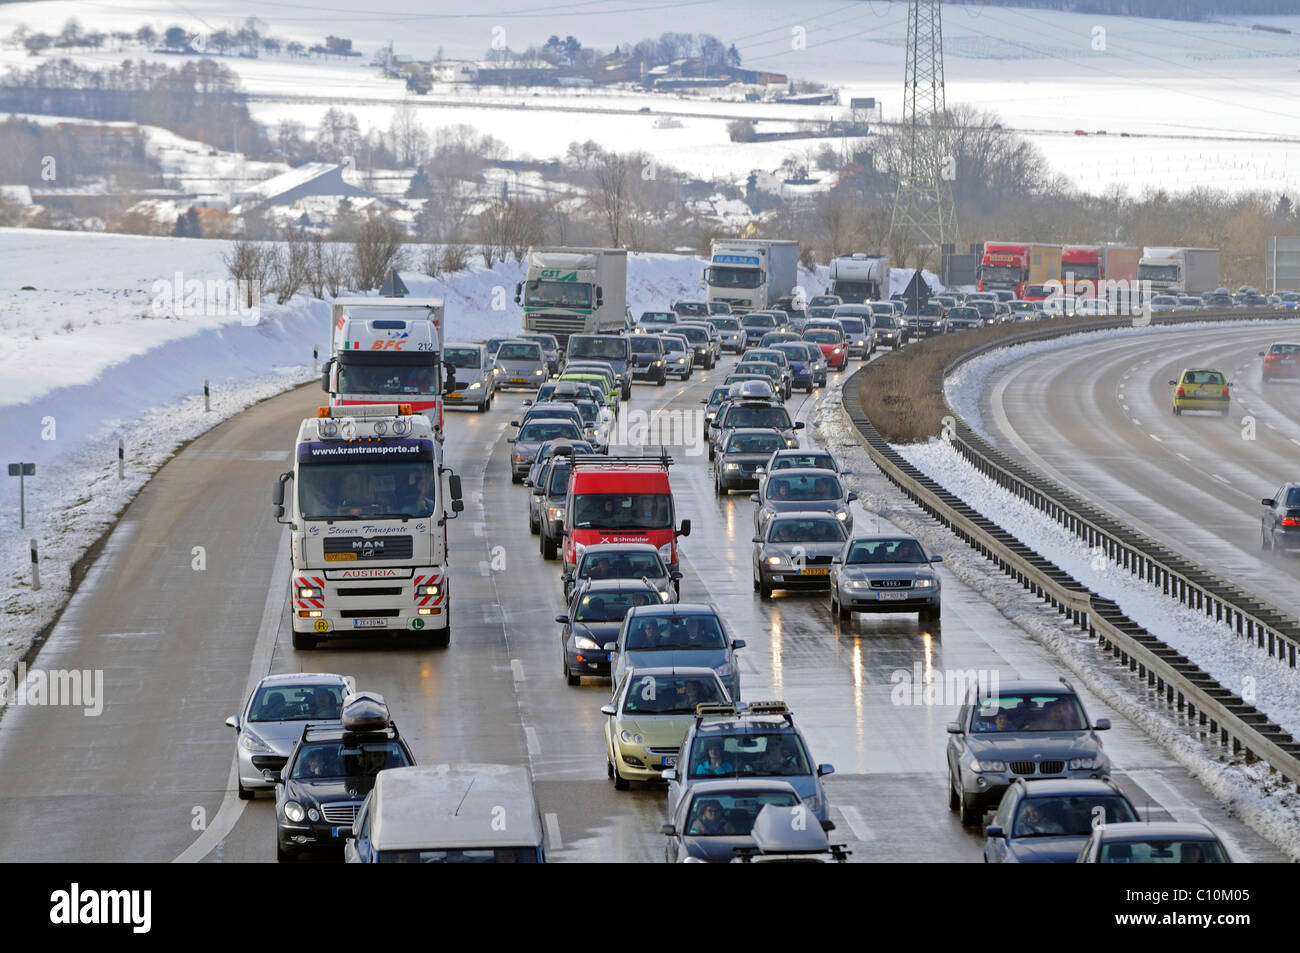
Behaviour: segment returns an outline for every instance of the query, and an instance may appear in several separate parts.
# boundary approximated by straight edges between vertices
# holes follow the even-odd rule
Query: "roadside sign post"
[[[10,463],[8,467],[8,475],[19,477],[20,497],[20,529],[25,529],[25,476],[35,475],[35,463]]]

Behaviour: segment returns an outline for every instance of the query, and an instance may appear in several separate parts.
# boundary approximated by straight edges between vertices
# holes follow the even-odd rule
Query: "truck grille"
[[[400,613],[400,609],[370,609],[348,610],[341,610],[339,615],[343,618],[397,617]]]
[[[323,540],[323,552],[328,555],[355,553],[357,561],[383,559],[381,560],[410,559],[413,553],[413,536],[406,535],[376,538],[350,537],[331,537]]]
[[[372,588],[348,587],[338,589],[337,594],[341,597],[387,596],[400,596],[403,591],[401,587],[380,587]]]
[[[555,334],[562,344],[567,343],[567,335],[584,333],[586,329],[586,318],[582,316],[537,313],[527,315],[526,326],[531,332]]]
[[[321,805],[321,813],[325,821],[332,824],[345,825],[350,825],[354,822],[362,802],[336,802]]]

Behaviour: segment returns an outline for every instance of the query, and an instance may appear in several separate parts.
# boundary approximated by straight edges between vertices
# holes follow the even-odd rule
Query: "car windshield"
[[[443,358],[446,363],[458,368],[477,369],[482,366],[482,353],[477,347],[471,348],[448,347],[443,352]]]
[[[818,343],[838,343],[842,341],[842,334],[828,329],[814,329],[804,333],[804,339]]]
[[[578,579],[638,579],[644,577],[652,579],[661,578],[668,574],[657,553],[644,551],[634,552],[618,552],[604,553],[600,552],[601,546],[585,552],[583,559],[578,568],[577,575]]]
[[[541,346],[533,342],[514,342],[512,343],[503,343],[497,353],[498,360],[542,361]]]
[[[835,310],[835,306],[823,306],[821,307],[813,307],[808,309],[808,314],[810,319],[828,319],[832,317]]]
[[[877,327],[888,328],[892,329],[897,326],[895,318],[890,314],[884,314],[875,316],[874,322]]]
[[[645,323],[676,323],[677,315],[673,312],[645,312],[641,314],[640,322]]]
[[[592,401],[583,400],[570,402],[579,412],[584,424],[590,424],[596,421],[599,416],[599,407]]]
[[[752,314],[744,317],[741,321],[741,326],[747,328],[769,328],[776,327],[776,320],[773,316],[765,314]]]
[[[679,314],[689,316],[707,316],[709,312],[707,303],[703,302],[680,302],[675,305],[675,311]]]
[[[1094,823],[1112,824],[1134,822],[1139,820],[1124,797],[1117,795],[1065,795],[1030,797],[1023,798],[1018,808],[1011,833],[1013,837],[1086,836],[1091,833]]]
[[[1098,860],[1102,863],[1226,863],[1228,859],[1224,855],[1221,847],[1217,842],[1204,840],[1151,839],[1102,843]]]
[[[434,466],[429,462],[392,462],[359,463],[300,464],[297,482],[300,513],[304,519],[360,519],[384,515],[416,517],[432,515],[436,502],[437,479]],[[359,555],[351,553],[331,553],[338,559],[356,559]]]
[[[701,328],[686,326],[682,326],[676,332],[684,337],[689,341],[693,343],[707,343],[709,339],[708,332]]]
[[[806,346],[789,343],[783,343],[776,346],[776,350],[783,354],[788,362],[806,362],[808,358]]]
[[[1296,354],[1300,353],[1300,344],[1272,344],[1269,349],[1269,354]]]
[[[765,487],[765,498],[771,501],[778,502],[810,501],[821,502],[840,500],[843,495],[843,490],[837,478],[827,475],[805,474],[798,471],[787,473],[783,472],[770,476]]]
[[[758,812],[764,807],[770,805],[793,808],[800,803],[798,797],[789,791],[756,791],[748,790],[741,794],[730,794],[721,792],[704,794],[697,797],[692,802],[684,833],[689,836],[743,836],[751,834]]]
[[[547,488],[547,495],[552,497],[566,494],[572,467],[565,465],[557,465],[553,464],[550,469]]]
[[[491,338],[487,340],[486,345],[489,355],[495,355],[504,341],[508,339]]]
[[[407,395],[426,395],[438,393],[438,373],[434,365],[386,365],[339,363],[338,368],[338,392],[344,394]]]
[[[696,736],[690,758],[689,775],[691,779],[726,776],[801,777],[811,775],[810,761],[800,738],[796,734],[785,732],[733,735],[709,734]]]
[[[305,781],[360,777],[372,777],[381,770],[408,766],[412,763],[399,743],[390,739],[381,739],[373,741],[337,741],[304,743],[300,748],[290,775],[291,779]]]
[[[518,443],[538,443],[559,438],[565,438],[575,440],[582,440],[582,435],[577,425],[570,421],[539,422],[525,423],[519,431],[517,439]]]
[[[1216,371],[1190,371],[1185,374],[1184,379],[1185,384],[1216,386],[1221,386],[1225,383],[1222,374]]]
[[[724,453],[765,453],[769,454],[785,447],[785,440],[778,434],[759,434],[733,433],[725,449]]]
[[[623,592],[600,592],[585,594],[580,600],[574,616],[576,621],[589,622],[607,622],[622,621],[630,607],[663,604],[659,592],[647,588]]]
[[[555,337],[551,335],[523,334],[520,339],[535,341],[545,350],[558,350],[558,342]]]
[[[799,454],[784,454],[775,458],[772,462],[770,470],[788,469],[820,469],[837,470],[834,460],[830,454],[812,452]]]
[[[714,389],[711,393],[708,402],[708,406],[715,407],[720,404],[724,397],[728,395],[730,390],[730,386],[723,386]]]
[[[668,353],[684,352],[686,343],[682,338],[675,336],[666,336],[662,338],[664,351]]]
[[[1300,508],[1300,487],[1294,487],[1287,491],[1285,506],[1289,507],[1295,507]]]
[[[789,429],[791,424],[788,412],[781,406],[734,406],[726,413],[725,426],[729,428],[769,428],[781,430]]]
[[[1076,695],[1046,692],[1029,694],[1000,695],[996,698],[984,698],[974,712],[971,729],[974,733],[996,733],[1052,731],[1083,731],[1087,728],[1082,708]]]
[[[1167,305],[1175,305],[1178,303],[1176,298],[1169,296],[1156,296],[1152,298],[1152,304]]]
[[[633,651],[700,650],[724,650],[728,644],[724,630],[716,617],[704,614],[690,614],[671,616],[650,615],[633,618],[628,623],[629,629],[626,639],[626,650]]]
[[[958,307],[949,312],[949,318],[955,319],[979,320],[980,316],[979,311],[973,307]],[[1032,305],[1025,310],[1033,310]]]
[[[777,350],[752,350],[746,353],[743,363],[773,363],[779,366],[784,359],[784,354],[778,351]]]
[[[768,541],[776,543],[811,542],[842,542],[845,538],[845,532],[840,521],[832,518],[824,519],[781,519],[774,521],[769,531]]]
[[[846,564],[919,564],[929,562],[919,543],[910,539],[883,539],[881,540],[866,540],[855,542],[851,547],[846,560]]]
[[[981,300],[976,302],[972,305],[981,317],[987,317],[992,315],[997,311],[994,303],[987,301]]]
[[[648,335],[640,334],[631,338],[630,343],[632,352],[640,354],[661,354],[663,350],[663,344],[661,338],[656,335]]]
[[[580,529],[664,529],[672,526],[672,508],[670,495],[663,493],[589,493],[576,496],[574,500],[573,526]]]
[[[621,361],[626,359],[628,344],[626,338],[609,336],[583,337],[571,339],[569,343],[568,356],[570,361],[582,359],[607,360]]]
[[[531,307],[591,308],[591,285],[586,283],[546,280],[530,280],[526,285],[525,305]]]
[[[743,361],[735,367],[738,372],[763,375],[772,380],[779,380],[781,376],[781,369],[778,365],[764,361]]]
[[[713,325],[720,330],[737,330],[741,327],[738,319],[731,317],[713,317],[710,320]]]
[[[339,685],[295,686],[280,684],[260,688],[246,718],[249,723],[266,722],[320,720],[336,720],[340,717],[344,687]]]
[[[624,702],[623,712],[650,715],[690,715],[696,713],[696,706],[700,704],[717,704],[726,702],[725,692],[715,677],[676,675],[645,675],[633,673]]]
[[[845,330],[846,334],[859,335],[865,333],[865,326],[861,318],[856,318],[841,317],[837,318]]]
[[[1016,301],[1010,303],[1010,308],[1015,312],[1032,312],[1036,310],[1036,306],[1033,302],[1025,301]]]

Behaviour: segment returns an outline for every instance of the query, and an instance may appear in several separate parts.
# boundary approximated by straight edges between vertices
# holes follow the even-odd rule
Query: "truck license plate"
[[[386,624],[386,620],[382,618],[358,618],[353,620],[353,624],[354,628],[383,628]]]

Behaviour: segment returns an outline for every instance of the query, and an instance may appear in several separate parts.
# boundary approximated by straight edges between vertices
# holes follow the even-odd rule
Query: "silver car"
[[[493,363],[484,344],[466,343],[450,343],[443,348],[443,362],[455,369],[455,389],[444,396],[447,405],[473,405],[479,413],[489,409],[497,388],[497,377],[493,369]]]
[[[663,333],[662,338],[664,345],[666,368],[666,375],[676,376],[683,380],[689,379],[692,375],[694,348],[687,339],[677,334]]]
[[[496,354],[495,361],[501,372],[497,385],[502,388],[522,388],[535,390],[546,381],[548,374],[548,364],[539,342],[519,339],[511,339],[502,343]]]
[[[751,496],[751,500],[759,504],[754,516],[755,535],[764,536],[768,522],[777,514],[801,511],[816,511],[829,513],[842,523],[847,531],[851,531],[853,522],[849,504],[858,499],[857,493],[848,490],[836,471],[816,469],[792,469],[778,471],[765,478],[760,492]]]
[[[789,590],[826,589],[829,584],[829,571],[832,558],[841,551],[847,535],[843,525],[832,515],[818,511],[796,511],[781,514],[770,520],[765,535],[753,537],[754,547],[752,563],[754,588],[765,599],[770,598],[774,589]]]
[[[744,350],[744,333],[740,326],[739,318],[729,315],[712,316],[708,320],[718,332],[722,348],[738,354]]]
[[[321,673],[289,673],[266,676],[250,695],[241,714],[227,718],[225,724],[237,732],[237,791],[240,799],[251,800],[257,790],[272,790],[275,785],[264,778],[263,771],[269,769],[277,773],[282,769],[307,724],[326,725],[340,722],[343,699],[356,691],[355,680],[350,676]]]
[[[734,639],[716,607],[710,604],[675,603],[677,604],[637,606],[628,609],[616,641],[605,647],[611,654],[611,677],[616,685],[631,669],[670,667],[700,667],[712,669],[722,682],[733,702],[740,698],[740,678],[735,652],[745,646],[745,640]]]
[[[585,440],[579,425],[567,417],[559,418],[537,418],[526,421],[520,428],[516,436],[507,440],[513,447],[510,457],[512,482],[518,484],[526,478],[540,448],[545,442],[561,438],[576,442]]]
[[[788,447],[799,447],[799,442],[794,432],[805,428],[803,421],[792,421],[787,410],[781,404],[764,400],[741,399],[722,402],[714,419],[710,424],[708,458],[714,460],[726,431],[740,427],[753,428],[772,428],[780,431]]]
[[[918,618],[938,621],[941,611],[941,582],[932,564],[943,561],[940,555],[928,555],[917,540],[909,536],[872,535],[849,539],[830,563],[831,614],[847,622],[853,612],[917,612]]]
[[[553,375],[558,373],[560,364],[561,350],[557,339],[554,335],[541,333],[521,333],[518,339],[535,341],[542,346],[543,355],[547,363],[549,374]]]

